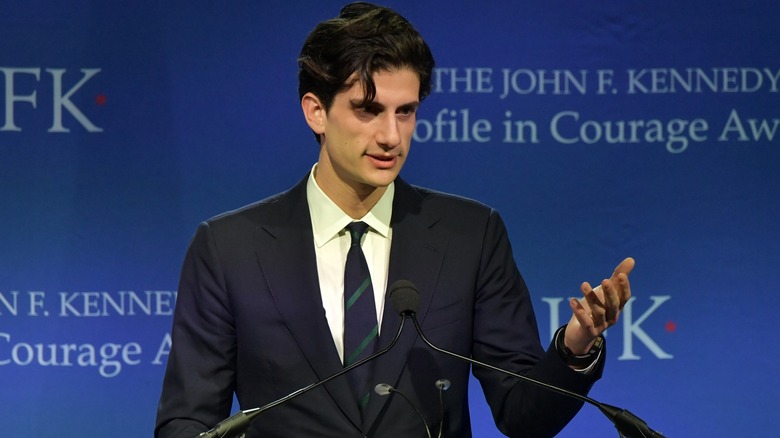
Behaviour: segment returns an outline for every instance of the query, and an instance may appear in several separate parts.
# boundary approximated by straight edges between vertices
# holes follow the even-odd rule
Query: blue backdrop
[[[773,333],[780,304],[780,202],[780,3],[773,1],[609,1],[585,4],[558,1],[452,2],[397,1],[390,4],[413,22],[430,43],[438,64],[436,88],[421,109],[412,154],[402,174],[413,183],[476,198],[497,208],[506,220],[518,264],[532,291],[544,343],[569,314],[565,298],[577,294],[580,281],[600,281],[624,256],[635,256],[634,297],[619,323],[608,331],[609,357],[605,374],[592,393],[595,398],[630,409],[671,437],[769,436],[774,432],[780,389]],[[318,22],[337,14],[341,2],[154,2],[48,1],[0,3],[0,336],[0,413],[8,436],[150,436],[163,374],[180,264],[198,221],[281,191],[300,179],[316,159],[318,149],[302,118],[297,99],[296,56],[308,31]],[[585,407],[561,436],[616,436],[612,427],[593,407]],[[471,385],[476,437],[499,437],[477,386]]]

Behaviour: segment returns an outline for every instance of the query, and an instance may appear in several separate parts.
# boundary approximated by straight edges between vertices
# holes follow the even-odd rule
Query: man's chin
[[[388,186],[395,181],[397,177],[399,172],[392,170],[394,171],[381,171],[376,175],[372,177],[369,183],[371,185],[378,188],[384,188]]]

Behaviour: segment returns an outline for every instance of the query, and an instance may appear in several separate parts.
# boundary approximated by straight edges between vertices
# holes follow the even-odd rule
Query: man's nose
[[[377,142],[384,147],[393,148],[399,145],[401,141],[400,129],[399,124],[394,114],[388,114],[381,122],[376,138]]]

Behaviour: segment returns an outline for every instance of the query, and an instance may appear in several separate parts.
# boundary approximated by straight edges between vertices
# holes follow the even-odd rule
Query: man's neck
[[[376,187],[365,185],[354,187],[338,180],[334,181],[325,180],[315,169],[315,179],[323,192],[330,199],[346,214],[354,219],[361,219],[375,206],[387,189],[387,187]]]

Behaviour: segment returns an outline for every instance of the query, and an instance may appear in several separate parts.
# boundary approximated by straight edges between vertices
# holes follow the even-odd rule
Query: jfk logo
[[[75,105],[71,99],[86,83],[102,70],[98,68],[80,68],[81,78],[66,90],[63,84],[66,73],[70,82],[72,73],[67,73],[67,69],[49,68],[43,70],[46,74],[42,76],[42,68],[0,67],[0,72],[4,78],[4,111],[3,124],[0,128],[0,131],[22,131],[22,127],[17,125],[15,113],[24,104],[30,105],[34,109],[38,109],[38,91],[34,86],[30,87],[31,79],[37,82],[50,79],[52,96],[52,123],[47,131],[54,133],[67,133],[71,130],[63,124],[63,113],[67,112],[88,132],[100,132],[104,130],[97,126]],[[102,95],[97,98],[99,104],[105,103]],[[24,83],[24,87],[18,86],[19,82]]]
[[[640,316],[634,307],[637,302],[637,296],[631,297],[624,307],[617,325],[610,328],[608,332],[620,330],[622,324],[622,352],[617,360],[640,360],[641,356],[636,353],[634,347],[634,339],[640,341],[646,349],[658,359],[673,359],[673,355],[663,350],[659,344],[642,328],[642,324],[647,322],[650,317],[658,310],[661,305],[671,299],[671,295],[649,296],[652,303]],[[540,299],[547,304],[549,309],[550,333],[550,339],[561,323],[561,305],[565,298],[553,297],[544,297]],[[666,331],[674,331],[675,325],[672,321],[666,323]],[[568,308],[568,304],[563,306]]]

